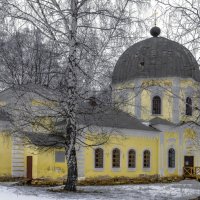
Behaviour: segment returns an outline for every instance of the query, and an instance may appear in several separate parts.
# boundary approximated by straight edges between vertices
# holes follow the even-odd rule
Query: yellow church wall
[[[135,86],[133,81],[130,81],[130,82],[118,84],[113,87],[112,98],[113,102],[115,102],[115,106],[116,106],[121,110],[130,114],[131,115],[135,115],[134,104],[135,106],[135,95],[133,91]],[[127,95],[125,94],[126,92],[127,94]]]
[[[54,122],[52,118],[50,117],[42,116],[38,116],[40,117],[36,117],[34,121],[32,123],[32,128],[33,132],[41,132],[46,133],[44,132],[49,132],[53,131],[55,127],[54,126]]]
[[[180,87],[183,88],[192,87],[197,88],[199,85],[199,83],[192,79],[181,79],[180,82]]]
[[[163,92],[162,96],[161,113],[160,115],[152,115],[152,96],[153,98],[151,91],[147,89],[143,90],[141,94],[141,119],[146,120],[150,120],[155,117],[158,117],[169,120],[171,121],[172,119],[172,93],[169,91],[171,90]]]
[[[155,117],[159,117],[173,122],[173,95],[174,95],[172,90],[174,78],[169,78],[167,79],[158,79],[154,80],[150,79],[138,79],[139,83],[141,83],[141,89],[140,87],[141,95],[141,117],[138,117],[144,120],[150,120]],[[198,111],[193,110],[193,116],[191,117],[185,115],[185,102],[186,96],[185,91],[186,93],[187,88],[193,88],[194,92],[193,103],[193,107],[198,106],[199,108],[199,98],[195,98],[195,94],[200,84],[192,79],[180,79],[180,85],[178,85],[180,88],[180,92],[175,96],[179,98],[179,110],[180,114],[179,118],[181,121],[196,120],[198,115]],[[119,103],[119,108],[124,111],[132,115],[135,115],[135,107],[139,105],[135,105],[135,100],[136,96],[133,91],[135,86],[133,81],[130,82],[118,84],[114,86],[113,98],[113,102],[120,102],[120,99],[118,93],[120,90],[123,94],[123,90],[129,89],[128,101],[123,102]],[[152,115],[152,95],[151,88],[155,86],[161,87],[162,93],[162,111],[161,115]],[[156,91],[153,92],[156,94]]]
[[[184,130],[184,138],[183,147],[185,150],[185,156],[194,156],[194,166],[199,166],[197,162],[198,160],[197,156],[194,155],[197,153],[197,149],[199,149],[199,147],[196,143],[197,139],[196,137],[196,133],[192,129],[188,128]],[[198,153],[197,155],[199,155]]]
[[[141,97],[141,119],[148,120],[150,118],[151,108],[151,95],[150,91],[146,90],[144,90],[143,92],[142,90]]]
[[[135,104],[135,94],[133,93],[129,93],[127,99],[126,101],[125,99],[125,106],[122,106],[121,110],[123,110],[125,112],[130,114],[131,115],[135,115],[135,108],[134,110]]]
[[[101,146],[104,151],[104,165],[103,169],[96,169],[94,166],[94,152],[95,148],[90,148],[92,147],[85,148],[85,178],[89,177],[92,178],[102,176],[117,177],[121,176],[130,177],[136,177],[142,174],[151,175],[158,174],[158,137],[153,138],[153,137],[142,136],[143,132],[141,130],[141,136],[126,136],[114,135],[110,137],[109,142]],[[120,168],[112,168],[112,151],[115,147],[120,149]],[[133,148],[136,152],[136,168],[132,169],[128,169],[128,151]],[[151,153],[150,168],[143,168],[143,150],[150,150]]]
[[[193,92],[190,97],[192,97],[192,107],[199,107],[199,96],[197,91],[199,91],[199,83],[195,81],[192,79],[185,79],[180,81],[180,93],[179,97],[180,101],[179,100],[180,104],[179,106],[181,117],[180,115],[180,120],[183,121],[187,121],[191,120],[195,121],[197,118],[199,114],[199,112],[194,109],[193,110],[192,116],[187,116],[185,115],[186,105],[186,98],[189,96],[185,93],[188,87],[193,89]]]
[[[0,176],[11,176],[11,163],[12,155],[11,157],[12,153],[12,143],[11,136],[9,134],[5,133],[2,133],[1,131],[0,136]]]
[[[38,153],[36,149],[36,147],[30,145],[26,145],[28,146],[25,146],[24,151],[24,166],[25,172],[26,172],[27,168],[27,156],[32,156],[32,174],[33,178],[37,178],[37,171],[38,157]],[[26,173],[25,173],[25,174],[26,177]]]
[[[155,117],[158,117],[172,121],[172,117],[173,105],[173,100],[172,96],[173,96],[172,88],[173,84],[173,80],[169,78],[170,79],[159,79],[155,80],[149,79],[140,79],[138,80],[141,85],[139,89],[141,97],[141,119],[146,120],[150,120]],[[129,82],[115,85],[114,87],[113,98],[113,102],[119,102],[119,108],[124,111],[127,112],[132,115],[135,115],[135,109],[136,105],[135,100],[136,99],[138,94],[135,94],[133,89],[137,86],[135,86],[133,81]],[[151,88],[155,86],[157,86],[161,88],[162,92],[162,111],[161,115],[152,115],[152,99],[153,93],[152,95]],[[120,91],[123,95],[123,93],[126,89],[130,89],[129,91],[128,100],[121,100],[119,95]],[[153,92],[156,94],[156,91]]]
[[[31,102],[32,106],[40,107],[53,108],[58,104],[54,101],[43,99],[32,99]]]
[[[33,178],[47,178],[56,179],[65,177],[67,174],[67,170],[66,159],[65,162],[56,162],[55,159],[55,152],[58,151],[65,151],[62,149],[54,149],[56,148],[48,149],[35,149],[35,147],[27,147],[25,150],[25,168],[26,170],[27,160],[27,156],[32,156],[33,158]]]

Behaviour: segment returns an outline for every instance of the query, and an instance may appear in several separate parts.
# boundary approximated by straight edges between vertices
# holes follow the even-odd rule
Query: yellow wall
[[[188,156],[192,156],[193,154],[194,158],[194,164],[195,166],[199,166],[197,162],[198,158],[199,160],[199,153],[198,155],[197,153],[198,157],[196,156],[195,155],[199,149],[199,142],[196,136],[196,134],[192,129],[188,128],[186,130],[185,128],[183,135],[184,133],[184,138],[183,147],[185,150],[185,155]],[[188,145],[190,144],[191,142],[191,145]],[[187,144],[188,142],[189,144]]]
[[[161,152],[159,142],[160,142],[159,135],[148,136],[153,133],[141,132],[136,134],[126,134],[120,133],[112,134],[107,144],[99,146],[104,150],[104,169],[95,169],[94,164],[94,151],[96,147],[84,148],[85,173],[85,177],[93,177],[108,176],[113,177],[115,176],[136,177],[142,174],[152,175],[159,174],[159,153]],[[179,132],[164,132],[163,150],[164,154],[163,156],[164,162],[164,176],[171,176],[178,175],[178,167],[180,160],[182,167],[184,164],[184,156],[189,155],[194,155],[194,165],[197,166],[197,157],[192,150],[194,149],[186,146],[188,140],[193,140],[195,136],[195,132],[190,129],[184,129],[182,133],[183,141],[180,145]],[[33,156],[33,178],[52,178],[54,179],[66,177],[67,173],[67,167],[66,162],[60,163],[55,161],[55,151],[65,151],[62,149],[54,149],[56,148],[40,150],[32,146],[26,146],[24,156],[24,167],[26,173],[26,162],[27,156]],[[1,134],[0,137],[0,176],[11,176],[12,141],[10,136],[6,134]],[[112,150],[119,147],[121,155],[121,167],[118,169],[112,169]],[[168,169],[168,152],[169,148],[174,148],[176,152],[176,160],[175,169]],[[128,151],[133,148],[136,152],[136,169],[129,169],[127,165],[128,163]],[[151,165],[150,169],[143,169],[143,151],[146,149],[151,151]]]
[[[25,170],[26,168],[26,162],[27,156],[32,156],[33,158],[33,178],[54,178],[52,179],[62,178],[66,176],[67,174],[67,168],[66,161],[61,163],[59,162],[55,162],[55,151],[63,151],[65,150],[51,148],[53,149],[47,149],[39,150],[33,149],[36,147],[26,147],[25,152]]]
[[[39,116],[41,117],[36,117],[34,121],[32,123],[32,130],[35,132],[50,132],[54,130],[54,123],[52,118],[51,117]]]
[[[173,77],[168,79],[157,79],[153,80],[149,79],[142,79],[138,80],[141,85],[140,89],[141,93],[141,119],[146,120],[150,120],[155,117],[159,117],[173,122],[173,95],[172,87],[174,86]],[[129,114],[135,115],[135,106],[136,108],[135,101],[136,95],[134,92],[135,86],[133,82],[129,82],[112,86],[114,87],[113,94],[113,102],[120,102],[119,93],[123,93],[127,88],[129,92],[128,98],[128,102],[123,103],[123,102],[119,103],[119,108],[126,112],[131,113]],[[193,117],[187,116],[185,114],[185,104],[186,96],[185,92],[186,92],[188,87],[193,88],[194,90],[194,94],[198,94],[195,91],[198,91],[199,83],[191,79],[180,79],[180,94],[176,95],[179,99],[180,120],[183,121],[191,120],[195,120],[198,115],[198,111],[193,111]],[[152,115],[152,95],[151,88],[155,86],[161,87],[162,93],[162,104],[161,115]],[[193,95],[193,107],[198,106],[199,108],[199,101],[198,103],[199,98],[195,98]]]
[[[180,93],[180,107],[181,115],[180,120],[183,121],[189,121],[191,120],[196,121],[198,116],[199,116],[199,111],[195,111],[195,108],[193,111],[192,116],[186,116],[185,113],[185,109],[186,105],[185,102],[187,97],[188,97],[185,93],[185,91],[188,87],[193,88],[194,91],[191,97],[192,97],[192,104],[193,108],[196,107],[200,108],[199,107],[199,83],[191,79],[187,79],[189,80],[181,80],[180,85],[181,88]]]
[[[112,99],[115,104],[119,109],[132,115],[136,114],[134,112],[135,98],[135,94],[133,92],[133,88],[135,87],[133,82],[128,82],[126,83],[118,84],[114,86],[113,87],[112,95]],[[127,91],[129,93],[125,99],[121,98]]]
[[[5,133],[0,133],[0,176],[11,176],[11,165],[12,147],[11,136]]]
[[[141,119],[146,120],[150,120],[155,117],[158,117],[169,120],[171,121],[172,119],[172,81],[170,80],[156,80],[158,81],[143,80],[142,87],[143,88],[144,88],[141,93]],[[150,88],[155,86],[160,86],[163,93],[162,94],[161,115],[152,115],[152,98],[153,96]],[[156,92],[155,95],[157,95]],[[165,87],[166,89],[163,88]]]
[[[158,138],[152,138],[142,137],[142,130],[141,133],[141,137],[135,136],[112,136],[107,144],[101,146],[104,150],[104,166],[103,170],[95,169],[94,166],[94,148],[85,148],[85,177],[89,177],[108,176],[112,177],[117,176],[135,177],[141,174],[146,174],[151,175],[158,174]],[[120,169],[112,169],[112,150],[115,148],[119,148],[121,153],[121,165]],[[128,151],[133,148],[136,152],[136,169],[134,170],[128,169],[128,165],[127,167],[128,161]],[[143,152],[146,148],[147,149],[151,151],[151,165],[150,169],[143,169]]]

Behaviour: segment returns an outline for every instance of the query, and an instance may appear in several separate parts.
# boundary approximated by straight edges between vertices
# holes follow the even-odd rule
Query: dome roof
[[[115,84],[132,80],[136,78],[156,78],[171,77],[192,78],[195,80],[200,82],[200,73],[199,69],[198,64],[194,57],[188,49],[178,43],[165,38],[161,37],[154,36],[154,37],[144,40],[135,44],[130,47],[121,55],[116,64],[113,74],[112,79],[112,83]]]

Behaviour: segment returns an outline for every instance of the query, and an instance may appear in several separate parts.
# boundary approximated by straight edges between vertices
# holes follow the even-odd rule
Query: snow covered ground
[[[200,183],[194,180],[185,180],[178,183],[166,184],[161,184],[139,185],[131,185],[109,186],[94,186],[78,187],[80,192],[74,193],[55,193],[47,191],[47,188],[43,187],[18,186],[10,186],[10,184],[0,183],[0,200],[59,200],[72,200],[70,199],[76,200],[80,199],[81,200],[86,200],[103,199],[107,200],[111,199],[124,200],[134,200],[138,199],[143,200],[174,200],[178,199],[182,200],[186,200],[194,198],[200,196]]]

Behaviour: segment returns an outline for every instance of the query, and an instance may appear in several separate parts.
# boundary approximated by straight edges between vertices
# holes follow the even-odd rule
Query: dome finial
[[[157,37],[160,33],[161,31],[159,27],[157,27],[157,11],[156,9],[154,14],[155,16],[154,26],[155,25],[153,28],[151,28],[150,32],[153,37]]]
[[[155,19],[154,24],[156,27],[157,23],[157,10],[155,10]]]
[[[151,27],[150,33],[153,37],[157,37],[159,34],[160,36],[161,30],[159,27],[155,26],[152,28]]]

